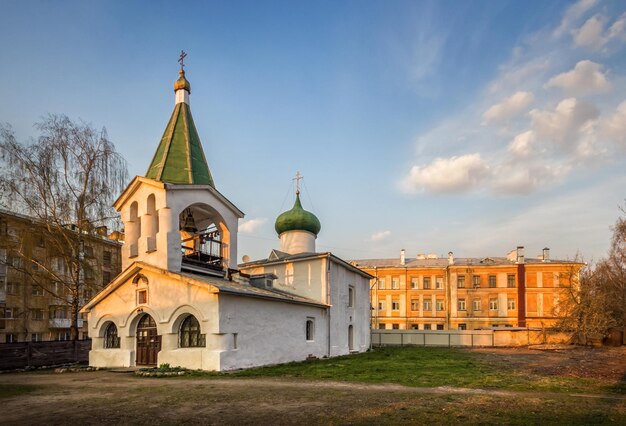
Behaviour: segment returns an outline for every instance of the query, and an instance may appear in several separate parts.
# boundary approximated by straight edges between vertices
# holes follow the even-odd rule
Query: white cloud
[[[591,46],[600,47],[605,43],[604,34],[604,29],[605,19],[598,15],[595,15],[590,18],[578,29],[572,31],[574,41],[577,46]]]
[[[435,158],[432,163],[424,166],[413,166],[405,180],[404,185],[409,192],[418,192],[423,190],[433,193],[459,193],[468,191],[476,187],[488,177],[489,173],[489,167],[481,158],[479,153],[460,156],[454,156],[450,158]]]
[[[603,92],[609,90],[611,85],[602,71],[601,65],[588,60],[584,60],[577,63],[574,69],[557,75],[553,77],[545,84],[544,88],[559,87],[568,92],[574,93],[595,92]]]
[[[624,39],[626,35],[626,14],[622,14],[605,32],[605,25],[608,21],[606,17],[599,15],[595,15],[590,18],[578,29],[572,30],[574,43],[578,46],[596,49],[601,48],[613,40],[618,39]]]
[[[570,167],[566,165],[532,164],[528,165],[513,162],[501,164],[494,173],[493,188],[494,192],[507,195],[516,194],[527,194],[545,186],[551,185],[558,181],[570,171]]]
[[[387,230],[383,231],[382,231],[372,234],[370,237],[370,241],[381,241],[388,238],[391,235],[391,231]]]
[[[560,146],[570,148],[578,142],[584,131],[588,129],[588,125],[599,116],[599,112],[592,104],[572,98],[568,98],[561,101],[556,107],[554,111],[533,109],[530,113],[533,130],[539,138],[544,138],[553,142]]]
[[[510,152],[519,157],[526,157],[530,154],[533,149],[536,140],[536,136],[532,130],[527,131],[517,135],[510,144],[508,148]]]
[[[602,134],[620,146],[622,149],[626,149],[626,100],[617,106],[615,113],[608,118],[602,125]]]
[[[523,91],[518,91],[508,98],[497,104],[493,105],[483,114],[484,124],[496,123],[506,121],[516,116],[523,111],[532,103],[534,96],[532,93]]]
[[[597,0],[580,0],[575,4],[570,7],[566,12],[562,20],[560,25],[556,28],[553,34],[557,38],[568,32],[572,27],[586,12],[592,8],[597,4]]]
[[[239,232],[246,234],[250,234],[257,230],[257,229],[265,223],[266,223],[267,219],[265,218],[255,218],[242,222],[239,226]]]

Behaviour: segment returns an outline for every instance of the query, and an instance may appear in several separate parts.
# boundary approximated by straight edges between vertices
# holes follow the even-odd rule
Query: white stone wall
[[[227,347],[221,355],[221,368],[225,370],[304,360],[310,355],[321,357],[327,355],[328,326],[326,308],[229,295],[220,295],[220,332],[224,337]],[[314,340],[306,341],[306,321],[310,318],[314,320]],[[236,333],[237,346],[235,347],[235,338]]]
[[[88,321],[92,338],[92,349],[90,353],[90,365],[104,367],[127,367],[135,365],[136,355],[136,343],[135,334],[138,321],[144,313],[151,314],[157,325],[157,331],[162,340],[157,364],[167,363],[188,368],[198,368],[210,370],[219,370],[220,352],[226,347],[225,338],[219,333],[218,308],[218,296],[209,292],[209,286],[196,285],[175,280],[168,276],[144,270],[140,272],[145,275],[148,281],[148,304],[138,305],[136,301],[138,284],[134,284],[131,278],[93,308],[88,315]],[[178,347],[178,332],[181,321],[189,314],[194,315],[198,321],[202,331],[206,336],[207,347],[202,349]],[[104,349],[104,330],[109,320],[116,324],[121,343],[119,349]]]

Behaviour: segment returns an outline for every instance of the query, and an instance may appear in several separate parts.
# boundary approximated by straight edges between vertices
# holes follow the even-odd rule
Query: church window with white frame
[[[315,323],[314,318],[307,318],[305,327],[306,339],[308,341],[313,341],[315,336]]]
[[[104,346],[106,349],[115,348],[120,348],[120,337],[119,339],[117,328],[115,324],[111,322],[105,329],[104,342]]]
[[[201,347],[206,347],[206,342],[205,335],[201,333],[200,325],[197,319],[192,315],[190,315],[185,318],[181,325],[180,332],[180,348]]]

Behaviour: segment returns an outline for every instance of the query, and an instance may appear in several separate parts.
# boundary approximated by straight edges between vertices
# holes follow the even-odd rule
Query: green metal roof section
[[[188,184],[209,185],[215,187],[188,104],[184,102],[177,103],[147,172],[145,177],[164,182],[179,184]]]
[[[299,197],[299,193],[296,193],[296,199],[292,209],[279,215],[275,223],[275,230],[279,235],[287,231],[302,230],[310,232],[316,235],[321,231],[321,225],[318,219],[314,214],[303,209]]]

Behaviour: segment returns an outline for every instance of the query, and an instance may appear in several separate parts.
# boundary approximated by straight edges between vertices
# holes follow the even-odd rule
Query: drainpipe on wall
[[[525,287],[525,265],[524,246],[517,246],[517,273],[518,295],[518,327],[526,327],[526,322],[525,299],[526,294]]]

